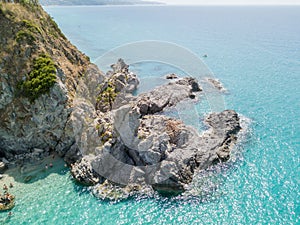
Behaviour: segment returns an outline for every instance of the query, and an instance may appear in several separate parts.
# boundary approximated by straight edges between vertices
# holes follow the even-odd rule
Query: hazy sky
[[[300,0],[157,0],[155,1],[163,2],[169,4],[174,4],[179,5],[177,4],[184,5],[300,5]]]

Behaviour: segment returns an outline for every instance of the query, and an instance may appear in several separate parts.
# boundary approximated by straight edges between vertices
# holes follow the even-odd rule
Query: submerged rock
[[[207,80],[207,82],[214,86],[216,89],[222,92],[227,92],[227,91],[223,85],[218,79],[209,78],[205,79]]]

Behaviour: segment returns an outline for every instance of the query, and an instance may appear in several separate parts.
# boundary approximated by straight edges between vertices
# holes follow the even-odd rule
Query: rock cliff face
[[[165,110],[172,110],[177,104],[187,100],[198,101],[202,90],[196,79],[190,78],[178,78],[174,74],[168,84],[158,87],[152,91],[138,96],[133,95],[139,83],[137,76],[129,71],[128,67],[122,59],[112,66],[112,70],[104,74],[67,40],[52,20],[39,5],[0,3],[0,148],[0,156],[3,162],[11,164],[28,162],[42,158],[52,151],[59,153],[71,167],[71,171],[75,179],[84,184],[91,185],[113,186],[118,183],[127,190],[140,190],[144,188],[175,192],[185,191],[185,185],[191,182],[196,171],[203,170],[212,165],[229,159],[231,150],[237,140],[237,135],[240,129],[239,118],[236,112],[229,110],[219,113],[210,114],[205,120],[208,127],[207,131],[200,135],[194,128],[187,126],[181,121],[164,115]]]
[[[22,161],[32,158],[38,158],[48,154],[49,151],[57,151],[63,155],[75,141],[73,137],[65,133],[65,128],[70,117],[72,103],[76,90],[77,84],[81,77],[86,76],[90,67],[94,67],[90,64],[88,57],[80,52],[68,41],[48,14],[46,14],[40,6],[36,5],[8,3],[0,3],[0,98],[0,156],[12,161],[17,158]],[[28,76],[33,69],[34,62],[38,57],[45,54],[54,61],[56,77],[55,83],[48,91],[48,93],[41,95],[33,101],[28,98],[21,89],[20,84],[26,80],[34,80]]]

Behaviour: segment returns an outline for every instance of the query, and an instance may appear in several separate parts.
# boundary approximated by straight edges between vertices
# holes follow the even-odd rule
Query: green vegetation
[[[3,6],[1,2],[0,4],[0,14],[1,14],[7,18],[15,18],[16,16],[14,12],[4,7]]]
[[[96,127],[97,130],[101,129],[100,128],[100,124],[97,124]]]
[[[102,133],[100,139],[101,137],[102,144],[104,144],[109,140],[112,138],[112,133],[109,131],[104,131],[106,132]]]
[[[11,75],[14,85],[18,85],[17,96],[21,95],[33,101],[41,95],[48,92],[53,84],[56,80],[56,68],[61,70],[65,75],[66,85],[72,92],[71,97],[73,97],[73,91],[75,91],[75,86],[71,80],[79,78],[84,74],[89,63],[83,54],[76,49],[66,38],[62,33],[55,22],[43,9],[38,3],[38,1],[32,1],[0,0],[0,50],[0,57],[1,71]],[[54,64],[51,59],[62,62],[59,66]],[[43,53],[48,54],[48,57],[39,55]]]
[[[31,32],[27,30],[22,30],[18,32],[16,36],[16,41],[19,43],[24,40],[25,40],[29,43],[31,44],[36,40],[32,32]]]
[[[16,3],[20,3],[24,5],[28,5],[35,6],[39,4],[39,0],[17,0],[13,1]]]
[[[31,21],[25,20],[23,20],[22,23],[23,27],[24,26],[30,31],[34,33],[38,33],[42,34],[41,29],[37,26],[39,25],[37,25]]]
[[[22,41],[27,41],[28,44],[33,44],[33,43],[36,39],[35,34],[40,33],[38,34],[42,34],[41,30],[37,25],[32,22],[27,20],[24,20],[21,22],[23,29],[17,32],[16,36],[16,40],[19,44]]]
[[[115,90],[114,85],[112,82],[108,82],[108,84],[106,88],[101,92],[97,98],[98,103],[100,101],[105,104],[108,105],[112,110],[112,106],[114,101],[118,94]]]
[[[56,69],[53,60],[48,56],[44,54],[43,54],[34,60],[33,70],[32,68],[32,70],[28,75],[26,80],[20,83],[20,87],[24,95],[29,98],[31,102],[32,102],[40,96],[40,95],[48,93],[51,87],[55,84],[56,80]]]

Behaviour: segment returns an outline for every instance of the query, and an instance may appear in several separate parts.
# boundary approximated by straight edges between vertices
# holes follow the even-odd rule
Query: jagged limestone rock
[[[129,100],[110,112],[98,114],[101,118],[109,114],[106,120],[97,119],[102,122],[99,125],[107,123],[113,125],[108,129],[112,137],[102,146],[98,146],[94,152],[86,156],[89,160],[80,163],[89,163],[94,172],[99,178],[108,180],[114,183],[124,185],[133,184],[151,186],[155,189],[161,191],[169,191],[175,193],[185,190],[185,186],[191,182],[195,171],[203,170],[216,163],[228,160],[230,152],[236,140],[236,136],[240,129],[239,118],[236,112],[230,110],[219,113],[212,114],[205,120],[209,128],[206,132],[201,135],[193,128],[185,125],[181,121],[158,114],[173,107],[178,103],[191,98],[191,94],[196,96],[201,89],[197,82],[191,78],[181,78],[159,87],[148,93],[142,94],[136,97],[128,96]],[[127,67],[123,65],[116,66],[115,72],[120,70],[127,71]],[[107,126],[99,126],[99,130],[104,134],[108,130]],[[122,79],[125,77],[117,75]],[[82,177],[85,173],[80,173]]]

